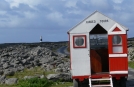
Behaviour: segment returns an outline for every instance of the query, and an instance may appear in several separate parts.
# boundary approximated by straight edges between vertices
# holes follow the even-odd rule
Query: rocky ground
[[[69,81],[71,80],[71,75],[69,69],[70,71],[70,60],[67,55],[57,52],[57,49],[63,46],[67,46],[68,44],[68,42],[59,42],[55,43],[49,42],[45,42],[47,43],[19,43],[13,44],[15,43],[5,44],[0,44],[0,83],[3,84],[13,84],[17,83],[18,79],[19,78],[7,78],[7,76],[12,76],[17,72],[23,72],[25,68],[30,69],[34,67],[41,67],[45,72],[54,70],[53,71],[57,74],[50,74],[46,76],[42,75],[38,75],[38,77],[42,78],[47,77],[47,78],[55,81],[56,80]],[[134,71],[130,72],[129,71],[129,75],[128,82],[127,83],[128,87],[132,87],[134,84],[133,85],[134,80],[133,73]],[[24,76],[24,79],[28,78],[32,78],[36,76]],[[131,59],[132,58],[129,58],[129,62]],[[129,51],[132,49],[128,49]]]
[[[70,65],[69,58],[66,58],[67,56],[63,54],[60,54],[57,52],[55,50],[64,45],[65,47],[66,43],[67,42],[59,43],[45,43],[27,44],[12,44],[0,45],[0,79],[0,83],[5,84],[13,84],[17,82],[18,78],[5,78],[8,76],[12,76],[17,72],[24,72],[22,71],[26,68],[29,69],[37,66],[42,68],[45,71],[49,71],[54,70],[55,73],[59,73],[57,74],[50,74],[46,76],[49,79],[55,80],[60,79],[60,81],[62,76],[62,80],[67,81],[69,81],[71,79],[70,72]],[[33,76],[26,76],[23,78],[31,78],[35,76]],[[41,78],[45,76],[40,75],[40,79]]]

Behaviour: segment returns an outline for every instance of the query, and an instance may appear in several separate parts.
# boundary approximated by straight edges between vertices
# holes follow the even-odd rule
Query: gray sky
[[[128,37],[133,37],[134,29],[133,30],[134,24],[134,0],[0,0],[0,43],[29,42],[39,42],[39,39],[41,35],[43,37],[43,41],[64,41],[68,40],[68,38],[67,31],[85,18],[92,13],[97,10],[102,13],[113,19],[123,25],[129,28]]]

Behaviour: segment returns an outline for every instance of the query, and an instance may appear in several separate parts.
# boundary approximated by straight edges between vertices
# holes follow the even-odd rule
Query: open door
[[[109,64],[108,49],[108,38],[107,31],[98,24],[90,31],[89,35],[90,33],[90,52],[91,68],[92,74],[104,72],[109,72]]]

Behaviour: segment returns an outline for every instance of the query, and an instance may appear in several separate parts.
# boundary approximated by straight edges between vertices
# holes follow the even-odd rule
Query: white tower
[[[42,36],[40,36],[40,42],[42,42]]]

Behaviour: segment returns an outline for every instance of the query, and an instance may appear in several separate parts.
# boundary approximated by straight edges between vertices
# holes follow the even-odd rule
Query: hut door
[[[91,75],[90,66],[89,51],[89,46],[87,44],[89,41],[90,40],[86,38],[90,36],[87,34],[89,33],[85,34],[86,33],[78,35],[71,34],[70,37],[72,37],[70,41],[70,47],[71,55],[70,53],[71,57],[71,64],[72,76],[82,76],[86,75],[87,76]]]
[[[89,35],[90,33],[90,55],[91,65],[92,75],[93,73],[108,72],[109,70],[109,65],[108,50],[108,46],[107,42],[108,44],[108,40],[107,31],[99,24],[98,24],[90,31]]]

